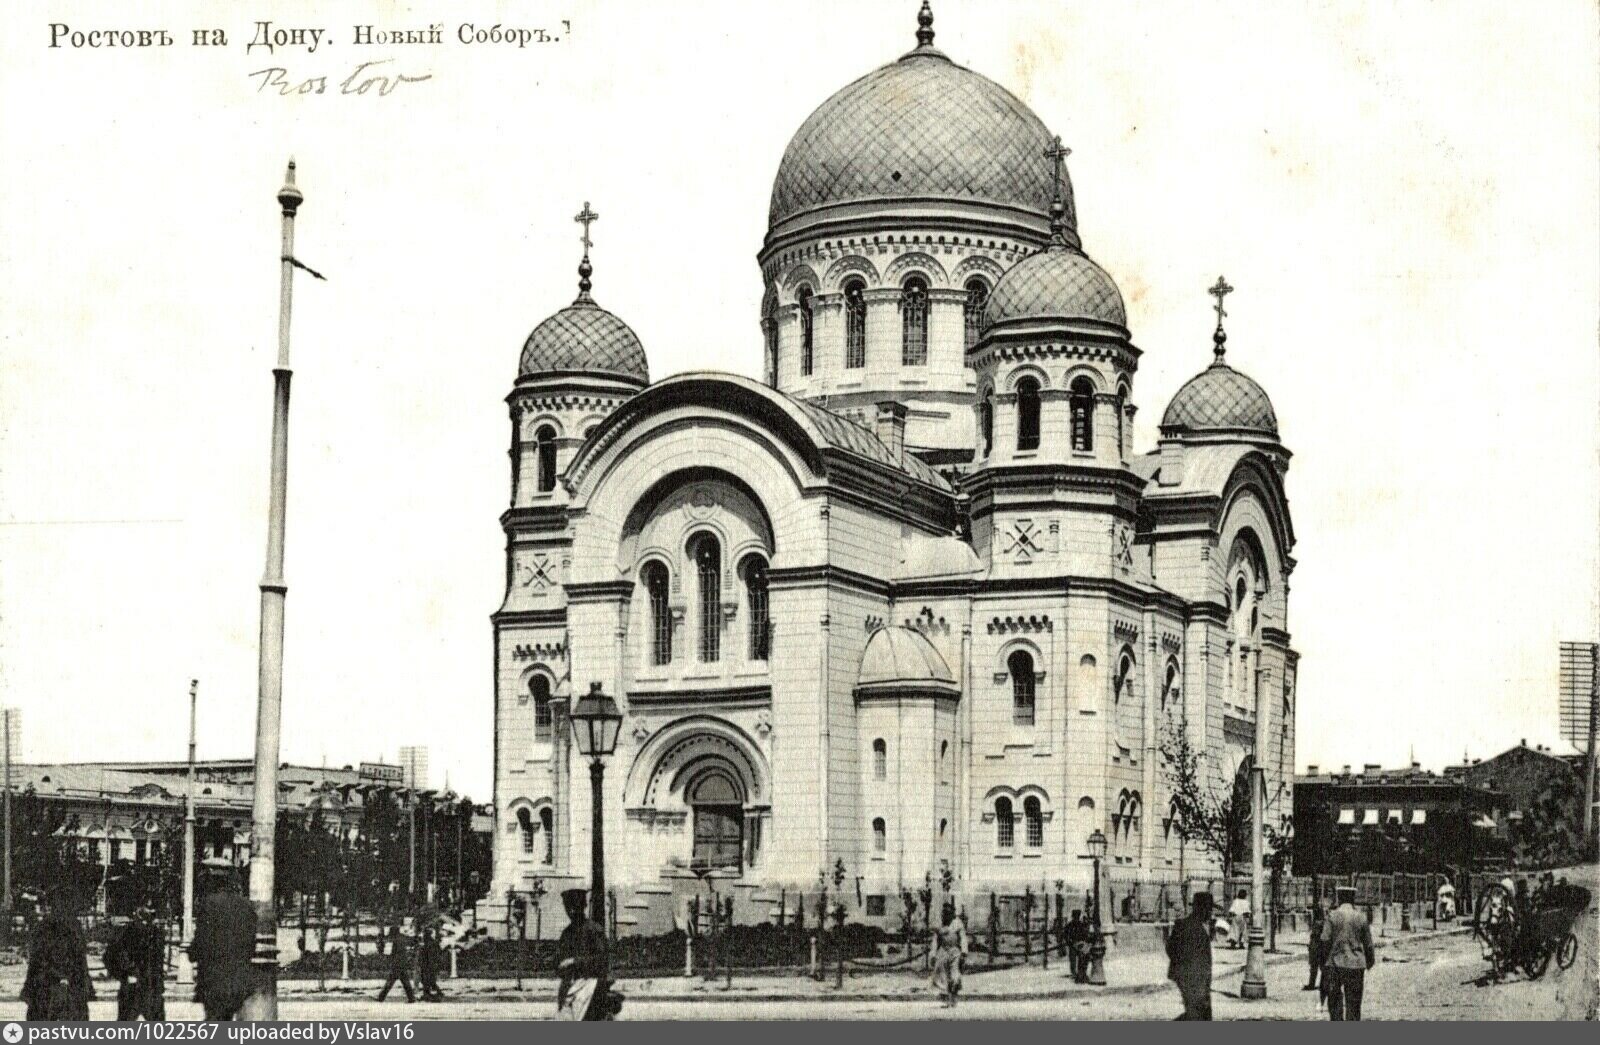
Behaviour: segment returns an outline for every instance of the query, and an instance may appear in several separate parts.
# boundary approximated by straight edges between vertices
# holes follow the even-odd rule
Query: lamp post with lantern
[[[1092,860],[1093,886],[1092,935],[1089,954],[1090,966],[1087,976],[1090,985],[1106,985],[1103,961],[1106,950],[1101,920],[1101,863],[1108,849],[1108,839],[1097,827],[1089,836],[1086,843],[1089,851],[1086,858]]]
[[[592,823],[590,910],[593,921],[607,932],[604,860],[602,791],[604,762],[615,750],[623,718],[614,700],[603,692],[601,683],[593,682],[588,693],[578,701],[569,715],[576,744],[581,754],[590,759]]]

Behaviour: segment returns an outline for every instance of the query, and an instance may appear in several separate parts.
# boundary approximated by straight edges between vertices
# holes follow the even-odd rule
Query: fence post
[[[450,978],[453,980],[458,978],[458,965],[459,947],[452,947],[450,950]]]
[[[342,962],[341,975],[341,979],[346,980],[350,980],[350,948],[346,947],[341,950]]]
[[[685,936],[685,948],[684,971],[683,975],[687,978],[693,977],[693,943],[694,937],[692,933],[686,931]]]
[[[990,901],[990,913],[988,927],[989,948],[991,964],[997,961],[999,956],[998,939],[998,929],[999,911],[997,898],[995,893],[991,890]]]
[[[815,931],[810,936],[810,968],[811,976],[815,979],[821,980],[821,975],[818,963],[818,937]]]

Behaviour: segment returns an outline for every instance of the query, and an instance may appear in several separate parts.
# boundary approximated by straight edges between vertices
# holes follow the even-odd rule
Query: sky
[[[248,757],[253,735],[279,264],[277,188],[293,153],[304,193],[295,253],[329,278],[295,283],[282,757],[340,766],[428,745],[434,781],[488,799],[492,756],[491,614],[501,597],[510,389],[527,332],[574,296],[580,205],[594,204],[594,296],[639,332],[656,378],[703,367],[761,376],[759,250],[773,177],[789,136],[832,91],[914,46],[916,2],[273,3],[15,3],[0,18],[0,701],[23,709],[26,759],[183,758],[189,679],[199,678],[199,756]],[[1600,637],[1600,248],[1600,17],[1592,3],[938,3],[937,46],[1020,96],[1067,143],[1084,248],[1119,281],[1141,358],[1135,446],[1150,449],[1164,403],[1210,359],[1211,282],[1229,279],[1229,360],[1269,390],[1294,459],[1286,480],[1297,532],[1288,624],[1300,653],[1298,764],[1444,764],[1527,741],[1556,744],[1557,642]],[[73,30],[167,28],[168,48],[50,48],[52,21]],[[316,50],[248,48],[257,21],[326,30]],[[355,45],[353,25],[441,28],[441,45]],[[543,28],[557,40],[523,46],[458,41],[459,26]],[[351,82],[390,70],[425,79],[345,95],[338,86],[364,61],[384,61]],[[327,76],[325,94],[262,90],[274,66],[290,84]],[[226,46],[192,46],[194,28],[224,29]]]

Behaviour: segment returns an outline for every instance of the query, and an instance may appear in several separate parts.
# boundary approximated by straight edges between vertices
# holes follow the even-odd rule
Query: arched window
[[[980,336],[982,316],[989,296],[989,285],[982,279],[972,278],[965,285],[966,296],[964,306],[965,334],[965,348],[969,351],[975,346]]]
[[[926,281],[920,277],[913,277],[905,281],[902,290],[901,306],[902,320],[902,365],[926,365],[928,357],[928,287]]]
[[[535,437],[537,460],[537,491],[548,492],[554,490],[556,482],[556,431],[551,425],[543,425],[536,430]]]
[[[765,343],[766,356],[768,368],[769,384],[776,388],[779,378],[779,332],[776,322],[770,318],[762,320],[762,326]]]
[[[670,664],[672,657],[672,623],[668,599],[669,579],[666,567],[658,561],[651,561],[645,565],[642,576],[649,603],[649,622],[651,642],[651,662],[658,666]]]
[[[549,742],[553,736],[553,716],[551,686],[548,678],[542,674],[535,673],[529,681],[531,700],[533,707],[535,740]]]
[[[517,818],[522,847],[522,851],[526,854],[532,854],[534,850],[534,830],[531,813],[527,808],[518,809]]]
[[[1118,387],[1117,398],[1117,414],[1116,418],[1117,428],[1117,445],[1119,458],[1125,455],[1125,442],[1128,404],[1130,396],[1129,389],[1125,384]]]
[[[1040,799],[1034,796],[1029,796],[1024,801],[1024,816],[1026,831],[1026,842],[1029,848],[1041,848],[1043,843],[1043,816]]]
[[[885,740],[880,738],[874,740],[872,745],[873,755],[873,775],[875,780],[881,781],[886,780],[887,771],[887,749]]]
[[[753,661],[765,661],[769,659],[771,630],[769,614],[769,599],[766,561],[760,557],[753,555],[745,559],[744,574],[748,617],[749,639],[749,658]]]
[[[539,814],[540,828],[543,835],[543,844],[542,863],[549,865],[553,864],[554,849],[553,844],[554,840],[553,836],[554,820],[553,811],[548,807],[544,807]]]
[[[861,280],[851,280],[843,286],[845,309],[845,367],[850,368],[864,368],[865,356],[865,336],[866,318],[865,285]]]
[[[872,820],[873,842],[874,852],[881,854],[886,852],[887,842],[886,822],[882,817]]]
[[[1035,719],[1035,698],[1036,680],[1032,657],[1025,651],[1017,650],[1008,657],[1007,663],[1012,685],[1013,699],[1013,722],[1017,725],[1033,726]]]
[[[1161,712],[1166,713],[1173,709],[1180,695],[1179,686],[1180,675],[1176,663],[1169,663],[1165,676],[1161,697]]]
[[[690,556],[695,565],[698,589],[699,660],[710,663],[719,661],[722,614],[720,598],[721,579],[720,546],[715,537],[702,533],[693,538],[690,545]]]
[[[1093,450],[1093,424],[1094,392],[1092,383],[1085,377],[1079,377],[1071,383],[1069,397],[1072,449],[1076,451],[1089,452]]]
[[[1040,384],[1036,378],[1026,377],[1017,382],[1016,389],[1017,419],[1017,450],[1022,451],[1036,450],[1040,444]]]
[[[982,450],[982,456],[986,457],[992,452],[994,411],[992,393],[986,390],[984,395],[978,406],[978,415],[979,433]]]
[[[1141,828],[1142,818],[1142,795],[1137,791],[1131,792],[1127,821],[1125,825],[1125,834],[1138,838],[1142,840]]]
[[[809,375],[813,372],[814,362],[814,325],[813,296],[810,287],[802,287],[799,291],[797,297],[800,327],[800,367],[802,375]]]
[[[995,801],[996,843],[998,848],[1009,850],[1014,846],[1014,815],[1012,803],[1008,798],[1002,797]]]
[[[1132,657],[1125,653],[1119,660],[1116,674],[1114,680],[1114,703],[1120,708],[1124,694],[1131,695],[1133,670],[1134,664]]]

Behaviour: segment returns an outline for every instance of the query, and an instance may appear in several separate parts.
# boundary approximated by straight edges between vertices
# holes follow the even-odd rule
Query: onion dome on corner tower
[[[1163,437],[1189,441],[1211,440],[1279,442],[1278,424],[1273,406],[1265,390],[1250,377],[1224,362],[1226,337],[1223,327],[1223,299],[1234,289],[1220,277],[1209,293],[1216,298],[1217,325],[1213,335],[1214,361],[1208,368],[1185,383],[1174,396],[1163,415],[1160,430]]]
[[[987,301],[981,324],[985,336],[995,327],[1033,322],[1078,321],[1107,325],[1125,334],[1127,323],[1123,299],[1113,279],[1081,250],[1074,237],[1070,239],[1066,198],[1058,191],[1050,205],[1050,241],[1045,249],[1020,261],[998,281]],[[1071,151],[1063,146],[1058,135],[1042,154],[1054,160],[1057,170],[1063,170],[1062,162]]]
[[[582,260],[579,267],[579,292],[573,303],[543,320],[527,338],[520,357],[519,378],[582,375],[605,376],[642,387],[649,383],[648,363],[640,339],[623,320],[598,305],[592,297],[589,225],[599,218],[586,203],[575,220],[584,225]]]

